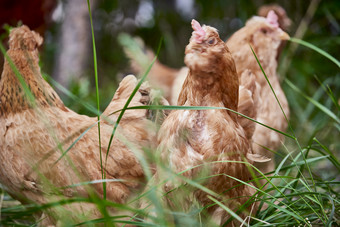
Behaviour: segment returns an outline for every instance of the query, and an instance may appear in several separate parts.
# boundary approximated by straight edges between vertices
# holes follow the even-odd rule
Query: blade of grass
[[[279,105],[282,112],[283,113],[288,124],[288,126],[291,132],[295,139],[294,140],[298,147],[300,152],[301,152],[302,156],[307,168],[310,178],[312,181],[313,188],[315,191],[317,190],[312,172],[307,162],[306,161],[306,157],[304,156],[302,148],[295,134],[291,124],[288,119],[279,101],[271,84],[260,62],[255,52],[250,44],[249,45],[254,56],[264,76],[274,95],[276,100]],[[307,181],[307,180],[302,173],[301,176],[306,183]],[[308,183],[308,185],[307,189],[311,191],[311,189]],[[285,81],[287,81],[286,79]]]
[[[209,195],[207,197],[218,205],[226,211],[233,217],[239,221],[239,222],[243,223],[244,220],[240,218],[237,214],[223,204],[221,202]],[[246,227],[247,226],[249,225],[245,223]]]
[[[327,85],[325,86],[316,75],[314,76],[316,80],[317,80],[320,85],[328,95],[329,96],[339,112],[340,109],[340,106],[336,99],[335,95],[334,94],[330,88],[329,85]]]
[[[171,106],[153,105],[150,105],[146,106],[137,106],[127,107],[126,110],[140,109],[157,110],[207,110],[216,109],[227,110],[234,113],[246,118],[256,123],[268,128],[281,134],[287,137],[295,140],[295,137],[271,127],[264,124],[253,119],[234,110],[224,107],[218,107],[198,106]],[[112,113],[109,114],[111,115],[117,113],[123,110],[123,108]]]
[[[90,126],[78,137],[76,139],[62,154],[53,164],[52,167],[56,165],[68,152],[87,132],[93,127],[99,123],[97,122],[96,122]]]
[[[98,135],[99,151],[100,159],[101,171],[102,179],[105,179],[105,173],[103,163],[102,153],[101,149],[102,149],[101,143],[100,122],[100,102],[99,95],[98,76],[97,61],[96,50],[94,33],[92,15],[91,7],[90,2],[91,1],[87,0],[88,9],[90,20],[92,39],[93,52],[94,68],[95,79],[96,91],[96,96],[97,110],[98,130]],[[103,214],[105,219],[109,221],[109,216],[107,210],[106,211],[106,206],[102,207],[98,204],[97,204],[99,209],[102,213]],[[107,182],[103,181],[103,199],[106,200],[106,183]],[[111,223],[107,222],[109,227],[110,226],[114,226],[114,224],[112,225]]]
[[[87,110],[96,115],[98,114],[98,109],[95,108],[91,105],[85,102],[79,98],[63,86],[51,77],[51,76],[44,74],[44,76],[48,78],[48,81],[50,81],[52,85],[62,92],[70,98],[75,102],[81,104]],[[102,114],[101,111],[100,114]]]
[[[253,47],[249,44],[249,45],[254,56],[264,76],[267,82],[270,87],[272,92],[274,95],[276,100],[279,105],[281,110],[284,115],[285,119],[287,122],[290,128],[291,128],[289,121],[284,111],[278,98],[265,72],[254,50],[253,51]]]
[[[331,118],[338,124],[340,124],[340,121],[338,117],[331,111],[323,105],[315,100],[311,98],[302,92],[298,87],[293,84],[290,80],[286,79],[285,82],[294,90],[300,94],[306,99],[309,101],[322,111]]]
[[[335,208],[334,199],[329,195],[326,196],[330,199],[328,200],[331,201],[332,209],[331,207],[331,212],[327,222],[325,226],[330,227],[332,226],[332,224],[335,214]]]
[[[340,163],[336,156],[324,145],[316,138],[314,137],[313,139],[316,143],[320,145],[323,150],[327,152],[327,154],[333,159],[330,159],[330,160],[339,171],[340,173]]]
[[[102,153],[101,148],[102,150],[100,131],[100,109],[98,81],[98,77],[97,60],[96,41],[95,42],[93,27],[92,14],[90,0],[87,0],[87,5],[89,13],[90,18],[91,30],[92,38],[93,58],[94,75],[96,86],[96,93],[97,111],[98,137],[99,148],[100,166],[102,177],[102,179],[105,179],[104,172],[103,160]],[[103,189],[104,191],[103,196],[105,200],[106,198],[106,186],[104,181],[103,183]]]
[[[106,153],[105,162],[105,167],[107,163],[107,159],[110,149],[113,138],[114,137],[119,124],[128,106],[132,100],[134,96],[137,92],[140,87],[146,78],[151,69],[153,65],[156,60],[160,50],[162,42],[162,39],[159,44],[159,45],[156,56],[155,57],[140,80],[130,96],[126,102],[118,117],[113,129],[109,142]]]
[[[61,187],[61,189],[70,188],[78,187],[80,186],[89,185],[101,183],[104,181],[107,182],[126,182],[126,180],[118,179],[99,179],[101,180],[96,180],[84,182],[81,182],[76,184],[70,185],[63,187]]]
[[[300,44],[309,48],[317,52],[330,60],[334,63],[340,68],[340,62],[335,58],[323,50],[310,43],[307,42],[300,39],[294,38],[293,37],[289,39],[289,41]]]

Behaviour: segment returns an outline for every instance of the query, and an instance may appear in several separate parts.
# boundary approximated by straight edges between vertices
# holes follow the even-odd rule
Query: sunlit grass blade
[[[146,71],[142,77],[139,81],[135,88],[126,102],[118,117],[113,129],[109,142],[106,153],[105,164],[106,166],[107,160],[113,138],[114,137],[118,126],[128,106],[132,100],[134,96],[137,92],[140,87],[146,78],[153,65],[156,60],[159,53],[162,41],[161,41],[156,55],[152,62],[150,64]]]
[[[102,179],[105,179],[105,173],[103,163],[101,140],[100,125],[100,99],[99,95],[98,76],[97,61],[96,50],[94,33],[92,17],[91,5],[89,0],[87,0],[88,9],[90,20],[92,39],[93,52],[94,68],[95,79],[96,93],[97,113],[97,117],[98,121],[97,120],[98,128],[98,137],[100,161]],[[99,207],[104,216],[105,219],[109,219],[109,217],[105,207]],[[106,199],[106,184],[107,183],[103,182],[103,198]],[[112,226],[110,223],[107,225]]]
[[[87,185],[89,185],[103,183],[105,181],[106,183],[115,182],[126,182],[126,180],[118,179],[99,179],[101,180],[96,180],[85,182],[78,183],[76,184],[70,185],[63,187],[61,187],[62,189],[67,188],[71,188]]]
[[[300,39],[294,38],[293,37],[289,39],[289,41],[297,43],[305,46],[311,49],[312,49],[322,55],[330,60],[334,63],[340,68],[340,62],[335,58],[323,50],[319,48],[312,44]]]

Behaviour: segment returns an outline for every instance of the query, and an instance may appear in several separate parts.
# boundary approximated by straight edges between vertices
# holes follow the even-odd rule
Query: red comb
[[[267,19],[266,17],[267,22],[273,26],[274,27],[279,27],[278,18],[278,17],[273,10],[270,10],[267,15]]]
[[[193,34],[196,42],[198,43],[202,43],[204,38],[206,34],[205,32],[199,23],[199,22],[194,19],[193,19],[191,23],[192,27],[194,31]]]

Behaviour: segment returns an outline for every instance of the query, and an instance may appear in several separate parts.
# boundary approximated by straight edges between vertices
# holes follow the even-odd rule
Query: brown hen
[[[249,44],[254,50],[282,107],[285,114],[289,118],[289,112],[288,103],[284,93],[280,85],[277,73],[277,57],[280,53],[279,47],[283,40],[289,39],[289,36],[279,28],[278,19],[274,12],[270,11],[267,18],[256,16],[247,21],[246,26],[242,28],[235,33],[228,39],[227,43],[234,58],[239,75],[245,70],[251,70],[255,76],[259,94],[256,98],[257,100],[257,121],[281,131],[285,131],[287,127],[287,121],[276,99],[251,50]],[[260,162],[254,164],[264,173],[269,172],[274,170],[275,165],[273,152],[281,145],[284,139],[283,135],[276,132],[263,126],[256,124],[255,131],[253,137],[253,147],[254,153],[264,156],[272,160],[268,162]]]
[[[0,83],[0,181],[12,195],[21,201],[42,204],[76,196],[89,197],[89,190],[102,197],[103,192],[103,184],[95,183],[90,187],[81,186],[67,187],[81,182],[93,181],[102,179],[101,164],[101,156],[104,164],[107,149],[112,130],[112,126],[107,122],[116,121],[118,113],[110,115],[100,126],[101,143],[99,147],[97,119],[75,113],[66,107],[56,93],[42,77],[38,63],[38,47],[42,42],[42,38],[25,26],[12,29],[10,35],[8,56],[17,68],[34,97],[35,101],[29,98],[14,72],[8,60],[6,60]],[[153,124],[146,117],[146,110],[129,111],[123,117],[117,132],[118,139],[114,136],[109,152],[104,170],[107,179],[113,181],[107,183],[107,199],[119,203],[125,203],[133,191],[138,190],[140,183],[144,178],[143,170],[134,152],[142,156],[142,146],[152,147],[155,141],[155,132],[148,127]],[[87,203],[73,203],[63,206],[64,210],[59,207],[47,209],[48,217],[44,220],[42,225],[55,224],[64,221],[69,224],[102,216],[95,204]],[[137,80],[133,75],[124,78],[112,101],[104,114],[120,109],[137,84]],[[146,95],[147,88],[141,92],[137,92],[130,105],[142,105]],[[68,150],[67,154],[61,160],[62,153]]]
[[[285,31],[287,31],[289,30],[292,23],[292,22],[288,16],[284,8],[277,4],[267,4],[269,5],[264,5],[259,8],[258,11],[258,15],[265,18],[272,9],[278,17],[278,19],[279,27]]]
[[[214,176],[202,183],[207,188],[221,195],[220,201],[235,211],[248,200],[256,192],[253,188],[231,178],[236,178],[242,181],[251,180],[251,176],[245,163],[238,162],[248,162],[247,157],[252,156],[251,144],[247,137],[245,132],[239,123],[237,115],[227,110],[213,109],[209,110],[175,110],[166,118],[159,132],[159,151],[164,162],[176,173],[184,171],[183,175],[191,180],[200,177]],[[194,31],[185,51],[185,63],[188,67],[189,71],[181,91],[178,104],[185,106],[205,106],[226,107],[236,111],[238,107],[239,83],[234,61],[227,46],[219,37],[217,30],[209,26],[201,27],[197,21],[193,20],[192,24]],[[194,199],[202,205],[206,206],[213,203],[208,197],[207,193],[197,189],[193,189],[192,196],[182,198],[177,190],[171,192],[175,187],[176,183],[170,181],[164,185],[164,191],[169,192],[167,196],[170,206],[176,210],[175,201],[182,202],[184,209],[193,204]],[[229,217],[228,213],[216,205],[207,209],[214,222],[221,226]],[[202,164],[209,168],[209,172],[205,172],[203,167],[196,167]],[[239,215],[244,219],[247,212],[245,211]],[[245,207],[250,209],[249,204]],[[233,224],[238,223],[234,220]]]
[[[246,26],[234,33],[227,41],[227,43],[234,58],[240,81],[239,105],[238,109],[240,113],[256,119],[262,123],[281,131],[285,131],[287,127],[287,122],[257,62],[250,48],[249,44],[253,47],[280,103],[288,119],[289,113],[288,103],[284,93],[280,85],[277,73],[277,61],[282,49],[282,43],[290,37],[286,33],[280,29],[277,15],[273,11],[269,11],[267,18],[255,16],[246,22]],[[277,149],[285,139],[282,135],[260,125],[252,122],[240,116],[240,123],[246,130],[248,135],[252,135],[255,129],[253,147],[255,153],[259,158],[256,166],[264,173],[269,172],[274,170],[274,156],[272,151]],[[177,71],[176,78],[173,83],[171,103],[176,105],[180,90],[186,78],[186,68]],[[272,159],[269,162],[264,160]]]

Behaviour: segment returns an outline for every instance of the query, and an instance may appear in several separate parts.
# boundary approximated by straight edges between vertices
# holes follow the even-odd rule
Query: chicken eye
[[[261,31],[264,35],[265,34],[269,31],[267,29],[263,28],[262,27]]]
[[[213,38],[209,40],[208,39],[208,44],[212,45],[215,44],[216,40],[217,39]]]

